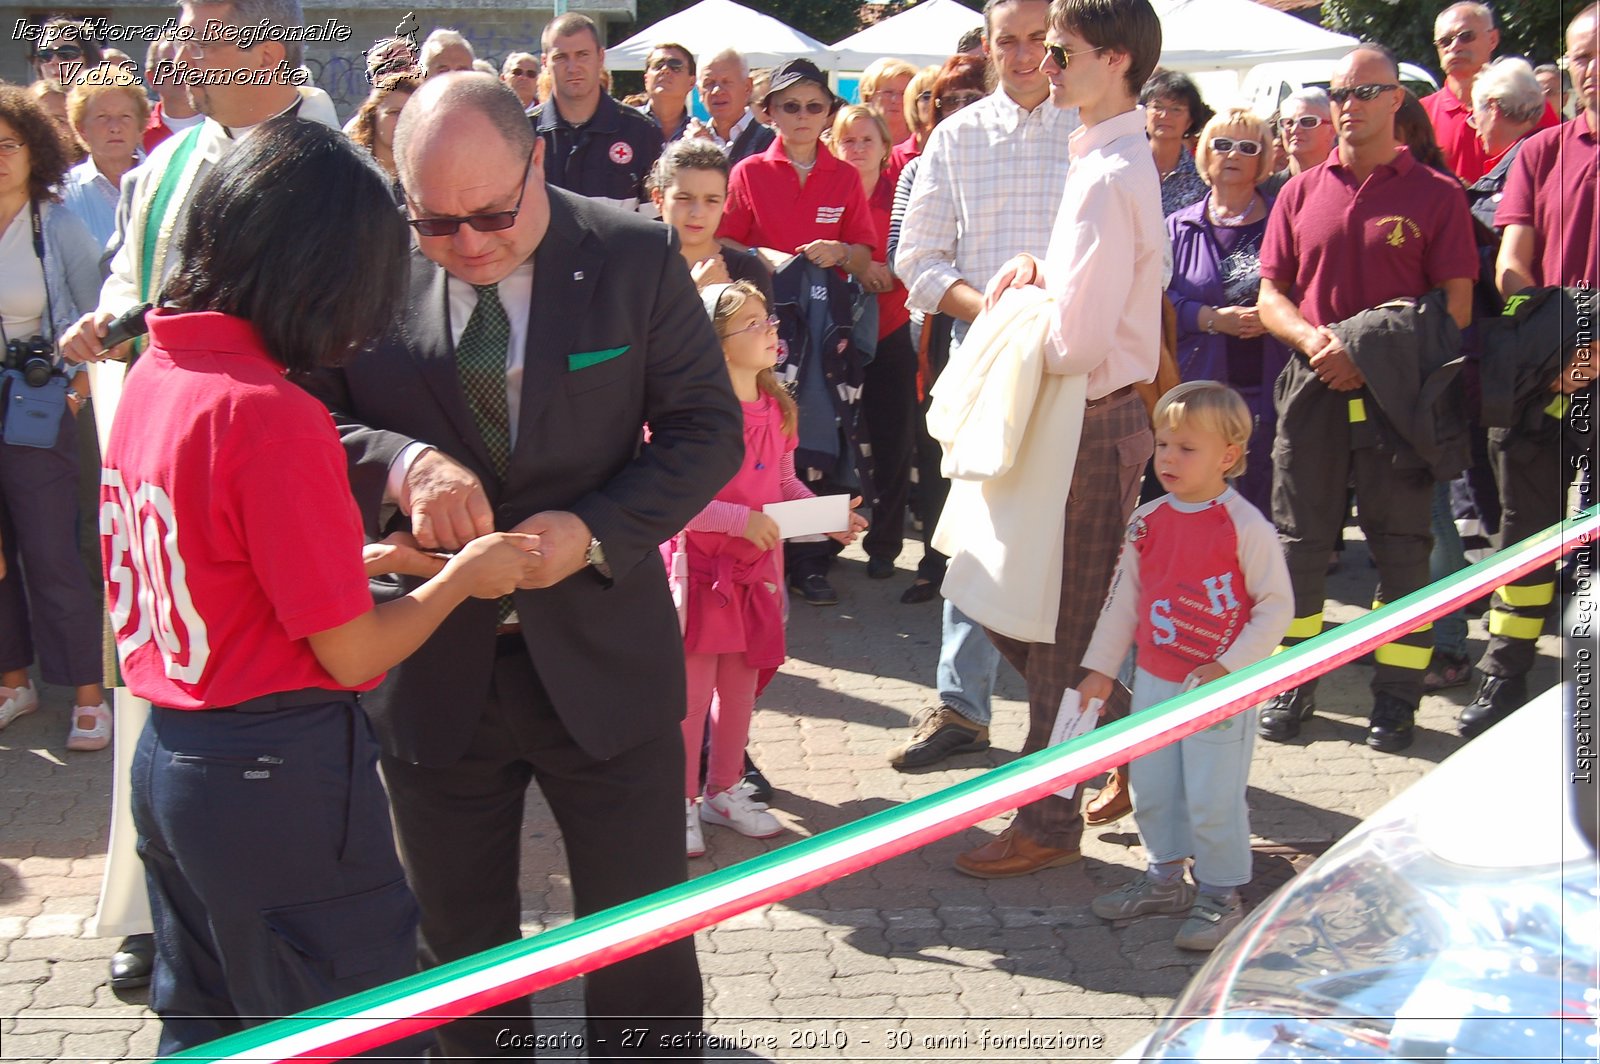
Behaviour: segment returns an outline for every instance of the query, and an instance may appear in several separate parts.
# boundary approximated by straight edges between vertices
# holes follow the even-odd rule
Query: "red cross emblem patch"
[[[624,141],[618,141],[611,146],[608,153],[610,159],[617,165],[626,165],[634,159],[634,152],[631,146]]]

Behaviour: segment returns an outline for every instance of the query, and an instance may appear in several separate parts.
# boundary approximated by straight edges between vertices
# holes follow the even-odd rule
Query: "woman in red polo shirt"
[[[818,266],[842,268],[859,278],[869,270],[875,251],[882,249],[858,175],[829,152],[820,139],[832,115],[843,103],[829,88],[825,76],[810,62],[799,58],[783,65],[774,75],[762,102],[779,134],[766,152],[742,160],[732,171],[724,214],[717,235],[749,246],[771,248],[786,254],[801,253]]]

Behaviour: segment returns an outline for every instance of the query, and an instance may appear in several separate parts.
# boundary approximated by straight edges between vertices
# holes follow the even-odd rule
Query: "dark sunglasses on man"
[[[1072,58],[1090,54],[1100,51],[1102,47],[1096,47],[1084,49],[1078,52],[1068,52],[1062,45],[1046,42],[1044,46],[1045,56],[1059,68],[1065,70]]]
[[[1478,38],[1477,30],[1465,29],[1451,34],[1446,34],[1435,40],[1434,42],[1438,50],[1443,51],[1449,48],[1457,41],[1463,44],[1471,44]]]
[[[1397,84],[1383,84],[1374,83],[1342,88],[1328,88],[1327,93],[1332,102],[1342,105],[1353,96],[1358,100],[1369,103],[1383,93],[1392,90],[1396,90],[1401,87]]]
[[[648,65],[648,70],[653,72],[664,68],[674,73],[684,73],[687,69],[687,63],[679,57],[662,57],[652,60]]]
[[[43,48],[35,53],[35,59],[39,62],[46,62],[56,59],[72,61],[82,59],[84,54],[81,48],[76,45],[66,44],[51,48]]]
[[[522,175],[519,194],[515,206],[510,210],[480,213],[463,216],[445,216],[422,218],[407,218],[407,223],[417,231],[419,235],[427,237],[452,237],[463,223],[478,232],[495,232],[509,229],[515,222],[525,195],[527,179],[531,169],[532,153],[530,153]]]

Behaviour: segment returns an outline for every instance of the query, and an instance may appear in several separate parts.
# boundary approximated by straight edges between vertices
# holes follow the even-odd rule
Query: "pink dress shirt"
[[[1087,400],[1094,401],[1136,382],[1153,380],[1158,366],[1166,231],[1162,210],[1159,175],[1146,138],[1143,108],[1137,108],[1097,124],[1076,129],[1067,141],[1071,164],[1045,259],[1044,276],[1058,315],[1050,330],[1046,369],[1059,374],[1087,374]]]

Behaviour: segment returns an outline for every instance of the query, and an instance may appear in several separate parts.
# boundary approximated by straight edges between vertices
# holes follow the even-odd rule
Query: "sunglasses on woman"
[[[969,105],[977,102],[984,98],[984,94],[976,91],[958,91],[939,96],[935,102],[936,108],[943,114],[947,116]]]
[[[55,59],[70,60],[77,60],[83,58],[83,51],[76,45],[63,45],[58,47],[40,49],[35,55],[36,60],[40,62],[47,62]]]
[[[1315,129],[1328,120],[1318,115],[1304,115],[1294,118],[1282,118],[1278,120],[1277,126],[1280,131],[1288,133],[1297,128],[1305,130]]]
[[[1342,105],[1353,96],[1358,100],[1365,102],[1369,102],[1375,99],[1384,92],[1401,88],[1398,84],[1382,84],[1374,83],[1350,87],[1338,88],[1330,88],[1326,91],[1331,101]]]
[[[811,101],[803,104],[795,100],[788,100],[777,105],[777,109],[790,116],[799,115],[803,112],[808,115],[815,116],[823,114],[829,110],[828,104],[816,101]]]
[[[1212,151],[1217,154],[1227,154],[1234,151],[1247,157],[1256,157],[1264,149],[1260,141],[1239,139],[1224,137],[1215,137],[1210,140],[1209,144]]]
[[[452,237],[463,223],[478,232],[495,232],[509,229],[515,222],[525,195],[527,179],[531,168],[532,153],[530,153],[522,175],[519,194],[515,205],[511,210],[479,213],[463,216],[446,216],[422,218],[408,218],[407,222],[421,235],[427,237]]]

